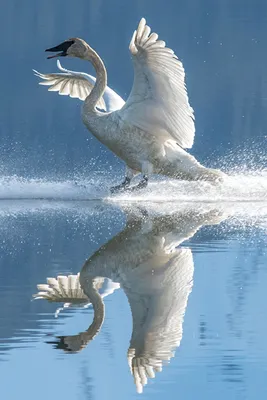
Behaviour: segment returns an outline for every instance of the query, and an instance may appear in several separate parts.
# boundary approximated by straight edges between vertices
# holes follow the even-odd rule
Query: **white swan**
[[[191,249],[178,247],[181,243],[194,235],[203,225],[216,224],[226,217],[218,210],[206,206],[195,211],[190,208],[183,211],[173,211],[162,214],[162,206],[159,215],[150,216],[150,211],[147,207],[137,211],[127,210],[127,222],[125,228],[107,243],[94,253],[85,263],[80,274],[80,286],[73,276],[74,285],[69,283],[70,279],[65,278],[63,294],[64,300],[77,305],[77,297],[83,300],[86,296],[91,300],[94,310],[94,317],[93,322],[87,330],[76,335],[57,337],[60,340],[49,342],[68,352],[76,352],[82,350],[95,336],[100,331],[104,318],[104,304],[98,290],[104,277],[118,283],[127,296],[131,310],[133,322],[132,334],[127,356],[130,369],[138,392],[142,392],[144,386],[149,378],[153,378],[174,355],[175,349],[179,346],[182,339],[183,330],[182,326],[188,298],[192,288],[193,280],[194,264]],[[62,295],[57,294],[63,290],[58,288],[58,282],[63,279],[58,277],[57,280],[49,278],[48,285],[37,285],[41,292],[36,296],[54,301],[62,301]]]
[[[197,180],[201,179],[215,181],[223,179],[224,174],[216,170],[205,168],[191,155],[186,152],[183,148],[191,148],[193,144],[195,131],[193,110],[189,104],[184,79],[185,75],[183,66],[171,49],[165,47],[165,42],[158,40],[158,35],[151,32],[143,17],[134,33],[129,46],[134,66],[134,83],[129,97],[121,109],[111,112],[103,112],[98,110],[96,106],[103,107],[102,97],[106,90],[107,84],[107,73],[103,62],[96,52],[83,40],[78,38],[72,38],[55,47],[45,50],[58,53],[47,58],[63,56],[77,57],[91,62],[96,70],[96,81],[92,91],[88,90],[87,75],[80,73],[71,73],[67,82],[57,80],[57,74],[52,74],[55,80],[51,89],[58,90],[62,94],[71,94],[81,91],[76,97],[85,98],[82,116],[84,123],[94,136],[111,150],[127,164],[126,177],[122,184],[114,187],[113,191],[124,189],[129,186],[131,180],[134,175],[141,172],[144,177],[136,188],[140,188],[147,185],[149,175],[153,173],[186,180]],[[41,78],[46,79],[47,75],[38,74]]]

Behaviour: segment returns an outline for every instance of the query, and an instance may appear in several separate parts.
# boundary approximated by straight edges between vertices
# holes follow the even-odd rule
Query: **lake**
[[[201,395],[208,398],[252,398],[256,394],[261,397],[266,392],[265,371],[266,346],[264,338],[266,326],[265,311],[265,289],[267,282],[266,248],[267,210],[266,200],[215,202],[185,200],[164,202],[160,199],[154,203],[148,196],[157,191],[153,186],[141,195],[149,200],[128,198],[132,196],[118,195],[101,201],[55,200],[1,200],[1,293],[0,366],[2,381],[1,390],[7,399],[15,399],[19,393],[25,393],[29,399],[36,397],[46,398],[49,393],[66,398],[131,398],[141,391],[148,398],[166,396],[170,399],[177,391],[184,399],[191,399]],[[55,290],[50,302],[46,299],[32,300],[38,292],[37,285],[48,283],[52,286],[39,286],[39,297],[44,297]],[[185,193],[185,188],[175,182],[176,187],[168,190],[178,195],[178,188]]]

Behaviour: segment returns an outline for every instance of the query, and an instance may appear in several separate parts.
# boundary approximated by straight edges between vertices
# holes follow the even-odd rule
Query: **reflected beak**
[[[74,41],[70,40],[62,43],[57,46],[44,50],[47,52],[57,52],[57,54],[53,55],[47,57],[47,59],[49,59],[66,56],[68,55],[67,52],[67,51],[72,44],[74,44]]]

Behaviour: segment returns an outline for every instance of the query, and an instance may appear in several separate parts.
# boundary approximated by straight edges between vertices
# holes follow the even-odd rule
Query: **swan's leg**
[[[143,176],[140,182],[135,186],[131,187],[128,189],[126,190],[133,191],[138,190],[147,187],[148,183],[148,178],[153,172],[153,165],[147,161],[142,164],[142,172]]]
[[[138,190],[146,187],[148,183],[148,177],[147,175],[143,175],[142,179],[141,180],[138,184],[134,186],[129,188],[130,191]]]
[[[111,193],[114,193],[122,191],[128,188],[132,179],[134,176],[134,171],[127,166],[126,167],[126,175],[124,180],[120,185],[114,186],[110,188]]]

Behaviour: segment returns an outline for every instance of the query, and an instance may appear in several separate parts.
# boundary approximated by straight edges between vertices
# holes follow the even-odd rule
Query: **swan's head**
[[[47,49],[44,51],[51,52],[55,52],[58,54],[52,55],[47,57],[48,59],[67,56],[74,57],[82,58],[84,57],[89,46],[88,45],[85,41],[79,38],[72,38],[63,42],[57,46]]]

